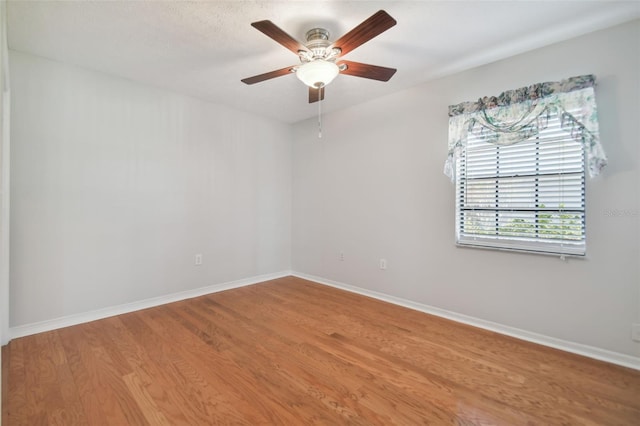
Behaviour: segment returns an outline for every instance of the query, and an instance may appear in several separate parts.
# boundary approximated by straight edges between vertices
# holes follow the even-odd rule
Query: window
[[[595,79],[594,75],[584,75],[556,82],[547,82],[501,93],[498,97],[484,97],[475,102],[467,102],[449,106],[449,150],[444,172],[455,182],[456,197],[455,220],[456,245],[567,255],[586,255],[585,220],[585,169],[592,177],[597,175],[606,164],[606,156],[600,144],[594,91]]]
[[[466,146],[456,164],[456,244],[577,255],[585,255],[585,167],[583,145],[572,138],[571,132],[562,128],[561,114],[555,113],[546,117],[546,124],[535,136],[516,144],[503,146],[488,143],[487,139],[494,135],[485,128],[476,125],[468,134]],[[580,111],[570,111],[579,120]]]

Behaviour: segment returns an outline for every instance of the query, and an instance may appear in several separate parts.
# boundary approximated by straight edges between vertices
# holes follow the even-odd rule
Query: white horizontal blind
[[[508,146],[497,146],[486,141],[492,136],[490,131],[477,126],[468,135],[466,146],[456,166],[456,232],[457,244],[571,255],[584,255],[586,250],[585,239],[585,169],[584,150],[581,143],[575,141],[570,132],[561,128],[561,117],[554,113],[550,116],[546,127],[540,130],[538,135],[527,140]],[[568,111],[578,119],[579,111]]]

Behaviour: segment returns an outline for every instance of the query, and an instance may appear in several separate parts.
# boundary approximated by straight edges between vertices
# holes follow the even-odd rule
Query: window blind
[[[476,125],[468,134],[465,148],[456,165],[456,244],[569,255],[584,255],[586,250],[585,237],[585,153],[582,145],[573,138],[570,131],[562,128],[563,118],[561,113],[553,113],[544,117],[545,121],[536,136],[512,145],[500,146],[487,142],[494,134],[483,126]],[[578,119],[581,111],[567,111]]]

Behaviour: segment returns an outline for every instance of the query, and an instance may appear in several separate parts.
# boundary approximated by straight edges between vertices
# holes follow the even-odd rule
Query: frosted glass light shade
[[[310,87],[315,88],[323,87],[330,83],[339,73],[339,67],[334,63],[319,59],[303,64],[299,67],[296,72],[297,77],[305,84]]]

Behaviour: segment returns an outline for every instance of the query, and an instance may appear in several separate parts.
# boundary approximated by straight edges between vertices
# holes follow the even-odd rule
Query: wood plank
[[[134,372],[123,377],[123,379],[128,388],[133,399],[135,401],[150,425],[155,425],[162,426],[171,424],[160,410],[147,390],[147,384]]]
[[[205,367],[202,374],[179,355],[181,349],[173,341],[161,339],[136,313],[120,317],[124,327],[131,332],[133,338],[141,347],[154,349],[146,351],[147,355],[140,358],[139,370],[148,371],[147,376],[151,382],[149,387],[153,389],[152,396],[156,401],[167,399],[170,405],[175,404],[183,412],[187,422],[182,422],[175,420],[175,424],[202,424],[207,422],[222,423],[237,416],[236,411],[238,404],[234,404],[230,394],[226,391],[218,392],[218,388],[211,385],[209,381],[203,378]],[[165,415],[173,417],[170,408],[165,408]],[[157,376],[152,373],[154,369],[159,372]],[[163,392],[169,393],[165,399]]]
[[[279,279],[11,341],[3,350],[3,425],[36,424],[240,424],[255,425],[282,424],[640,424],[640,372],[537,345],[293,277]]]
[[[217,387],[221,386],[225,388],[233,404],[243,407],[238,412],[251,424],[297,424],[301,420],[287,408],[293,408],[296,404],[291,402],[289,398],[297,397],[281,389],[269,387],[270,380],[269,373],[259,362],[260,358],[251,358],[251,368],[247,368],[246,353],[239,347],[234,347],[232,352],[215,353],[207,342],[191,334],[182,324],[178,322],[167,307],[161,307],[144,318],[153,321],[152,325],[157,330],[169,331],[176,342],[182,357],[199,372],[207,374],[207,381]],[[250,414],[253,418],[246,419]]]
[[[88,423],[92,425],[108,425],[108,422],[102,410],[102,405],[98,393],[94,391],[95,381],[90,379],[91,371],[85,367],[82,357],[81,351],[86,349],[82,343],[83,339],[82,326],[75,326],[62,329],[57,331],[66,357],[69,370],[74,383],[76,384],[79,402],[82,408]],[[29,336],[24,339],[30,339],[33,336]],[[13,340],[9,345],[13,345]]]
[[[134,315],[128,316],[122,320],[128,328],[138,330],[136,336],[145,346],[158,348],[151,356],[158,356],[164,362],[170,362],[173,368],[171,372],[176,382],[189,385],[180,387],[180,390],[196,396],[195,402],[197,406],[196,415],[211,419],[212,423],[223,423],[231,420],[238,423],[247,423],[262,424],[266,423],[264,417],[256,416],[251,408],[251,402],[246,400],[242,392],[227,383],[233,384],[233,377],[228,378],[220,375],[228,375],[233,365],[222,365],[218,354],[205,347],[193,347],[184,330],[180,328],[168,318],[163,317],[157,308],[142,315]],[[158,322],[156,318],[167,321]],[[244,420],[248,417],[250,421]]]
[[[57,401],[61,404],[56,411],[47,408],[49,424],[72,425],[83,425],[88,424],[87,418],[85,417],[84,410],[80,402],[78,390],[69,367],[62,343],[57,332],[52,332],[47,335],[49,339],[47,348],[56,372],[56,382],[54,386],[60,394],[60,399]]]
[[[24,358],[24,339],[15,339],[11,344],[3,347],[2,376],[3,383],[2,392],[2,399],[3,413],[2,418],[3,424],[27,424],[27,409]]]
[[[131,424],[144,425],[148,424],[142,410],[133,399],[117,369],[115,364],[103,346],[99,344],[99,340],[96,334],[91,332],[93,325],[89,323],[71,327],[73,333],[60,333],[65,351],[73,355],[74,363],[70,363],[71,371],[80,393],[81,397],[85,399],[85,411],[91,411],[87,415],[90,424]]]

